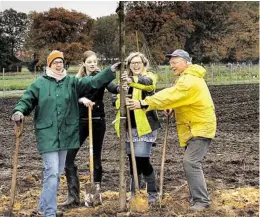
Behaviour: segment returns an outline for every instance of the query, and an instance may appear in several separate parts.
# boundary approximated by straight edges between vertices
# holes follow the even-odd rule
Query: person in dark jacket
[[[43,158],[44,168],[44,174],[43,185],[38,208],[34,213],[35,215],[53,217],[57,215],[57,203],[56,201],[60,175],[64,169],[67,150],[77,149],[80,145],[79,132],[79,112],[78,99],[94,89],[98,89],[112,81],[115,77],[115,72],[121,63],[117,63],[107,68],[94,77],[85,77],[81,79],[72,76],[68,76],[64,66],[64,57],[61,51],[53,50],[47,58],[47,65],[46,74],[40,77],[29,86],[15,107],[11,118],[18,126],[24,117],[28,115],[35,109],[34,122],[38,150]]]
[[[103,99],[105,89],[114,94],[118,93],[118,86],[111,81],[109,84],[98,89],[96,89],[88,93],[82,98],[79,99],[80,133],[80,147],[84,142],[89,135],[88,116],[88,106],[91,106],[92,101],[94,104],[92,113],[93,135],[93,146],[94,168],[94,180],[96,189],[99,193],[102,179],[102,170],[101,157],[104,137],[106,129],[105,115]],[[65,206],[70,206],[79,205],[80,201],[80,192],[79,179],[77,171],[77,167],[75,164],[75,159],[79,149],[70,149],[67,154],[65,168],[65,172],[67,180],[68,192],[68,197],[66,201],[60,205]],[[95,77],[99,75],[100,71],[97,66],[98,62],[97,56],[94,52],[89,50],[83,53],[82,64],[76,77],[81,78],[90,77]],[[93,194],[85,194],[85,206],[90,207],[93,205],[92,202]],[[99,194],[99,203],[102,204],[101,194]]]
[[[157,199],[157,195],[156,178],[153,167],[150,161],[150,157],[151,153],[152,145],[156,140],[157,136],[157,130],[161,127],[156,111],[153,111],[145,113],[145,111],[141,109],[130,112],[133,140],[135,151],[135,156],[137,168],[138,178],[139,182],[141,183],[142,174],[144,179],[147,184],[147,188],[148,198],[149,203],[154,203]],[[130,73],[124,73],[122,77],[124,81],[124,87],[127,82],[128,90],[128,94],[130,94],[132,99],[138,100],[142,100],[147,96],[153,95],[155,91],[156,87],[156,82],[157,78],[155,74],[146,70],[149,68],[149,62],[146,57],[142,53],[138,52],[134,52],[129,55],[125,60],[127,69]],[[130,186],[131,196],[135,194],[134,186],[133,171],[131,156],[129,136],[128,131],[127,133],[126,150],[129,157],[130,171],[131,178],[130,182]],[[116,107],[118,111],[116,119],[115,126],[118,136],[120,135],[119,128],[120,116],[119,107],[120,109],[119,98],[116,102]],[[132,199],[130,197],[128,200]]]

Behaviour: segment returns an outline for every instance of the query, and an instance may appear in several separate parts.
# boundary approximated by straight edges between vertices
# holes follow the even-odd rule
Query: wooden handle
[[[89,139],[89,157],[90,165],[89,163],[90,171],[90,177],[91,183],[94,183],[94,168],[93,151],[93,135],[92,118],[92,109],[89,105],[88,109],[88,113],[89,127],[89,135],[88,133]]]
[[[164,168],[166,153],[167,140],[169,128],[169,118],[171,117],[167,116],[167,119],[165,132],[164,137],[164,141],[162,149],[162,160],[161,164],[160,177],[160,189],[159,193],[160,199],[161,200],[162,195],[163,191],[163,187],[164,175]]]
[[[133,141],[132,134],[132,129],[130,116],[130,112],[128,108],[127,109],[127,115],[128,129],[130,145],[131,152],[131,156],[133,171],[134,181],[135,185],[135,189],[139,189],[139,184],[138,179],[137,168],[136,164],[135,153]]]
[[[18,157],[20,145],[20,138],[22,134],[24,126],[24,120],[22,119],[20,124],[19,127],[17,123],[15,123],[14,128],[16,139],[15,150],[13,156],[13,160],[12,164],[13,168],[12,174],[11,189],[10,202],[9,207],[9,211],[12,212],[13,207],[15,199],[16,186],[17,176],[17,175]]]

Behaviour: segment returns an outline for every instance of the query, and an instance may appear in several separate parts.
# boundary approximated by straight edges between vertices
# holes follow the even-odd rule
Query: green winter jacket
[[[56,80],[46,75],[40,77],[30,85],[14,108],[13,113],[17,111],[22,112],[25,116],[30,114],[35,107],[34,124],[38,149],[40,153],[62,150],[78,148],[80,144],[79,141],[79,114],[78,99],[94,89],[98,89],[106,85],[115,78],[115,74],[108,67],[95,76],[87,76],[80,79],[73,76],[67,76],[60,81],[56,82]]]

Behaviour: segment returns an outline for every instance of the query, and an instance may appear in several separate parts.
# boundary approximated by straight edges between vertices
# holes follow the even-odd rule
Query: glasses
[[[130,65],[139,65],[143,64],[143,62],[130,62]]]
[[[173,62],[175,61],[170,62],[171,67],[173,65],[175,65],[183,61],[184,60],[179,60],[181,61]]]
[[[55,61],[51,64],[55,65],[59,64],[63,64],[65,62],[61,61]]]

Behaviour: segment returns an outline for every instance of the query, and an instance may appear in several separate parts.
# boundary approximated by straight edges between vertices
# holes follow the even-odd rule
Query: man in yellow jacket
[[[151,96],[146,97],[145,99],[140,101],[129,99],[127,99],[126,106],[131,109],[146,109],[146,111],[153,110],[167,110],[167,115],[171,115],[174,109],[180,146],[185,147],[185,151],[183,161],[183,165],[190,191],[191,197],[191,205],[190,210],[197,211],[210,207],[210,201],[202,168],[201,162],[208,150],[210,143],[216,132],[216,123],[215,108],[208,88],[204,78],[206,71],[203,67],[192,63],[189,54],[183,50],[176,50],[172,54],[165,55],[170,58],[170,64],[173,72],[178,78],[173,86],[162,90]]]

